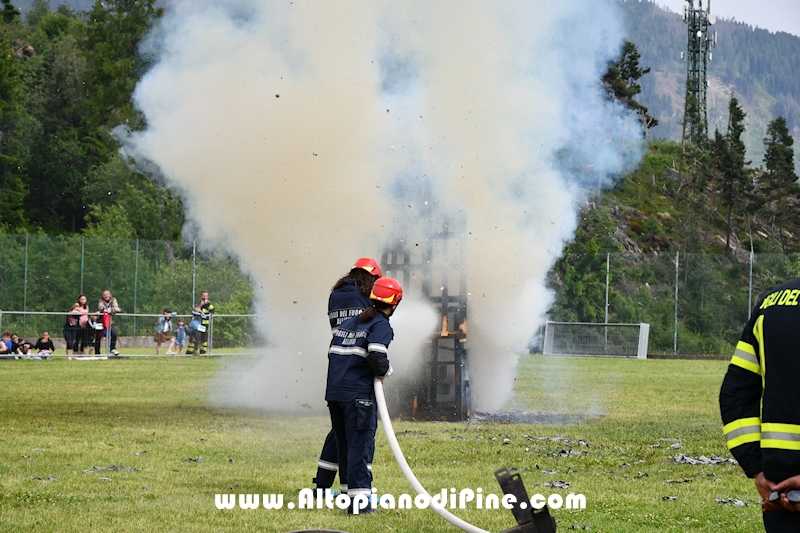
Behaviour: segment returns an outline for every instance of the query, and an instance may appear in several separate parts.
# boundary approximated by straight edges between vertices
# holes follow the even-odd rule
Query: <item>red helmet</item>
[[[393,305],[399,303],[403,296],[402,288],[400,284],[395,278],[383,277],[375,281],[370,295],[370,299],[384,302],[385,303]]]
[[[352,268],[361,268],[365,270],[374,276],[379,277],[382,275],[381,270],[378,264],[374,259],[368,258],[361,258],[357,260]]]

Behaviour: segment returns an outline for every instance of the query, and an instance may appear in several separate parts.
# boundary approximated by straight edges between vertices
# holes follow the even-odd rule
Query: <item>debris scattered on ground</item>
[[[560,449],[552,452],[548,452],[544,455],[549,456],[572,457],[576,457],[580,456],[584,452],[580,450],[568,449]]]
[[[598,415],[567,414],[544,413],[528,411],[509,411],[500,413],[491,413],[477,412],[472,415],[471,420],[477,423],[492,423],[509,424],[516,423],[550,425],[573,425],[591,419],[598,418]]]
[[[27,461],[34,462],[35,462],[35,458],[34,460],[31,456],[24,455],[21,455],[22,458],[25,458],[29,460]]]
[[[674,501],[678,499],[678,497],[676,496],[662,496],[662,501]]]
[[[668,449],[681,449],[682,447],[680,444],[676,443],[668,447]]]
[[[136,452],[135,454],[136,456],[140,456],[146,454],[147,452],[145,449],[144,451]]]
[[[548,482],[544,483],[544,486],[549,487],[551,487],[561,489],[566,489],[570,487],[571,485],[570,483],[563,481],[550,481],[552,482]]]
[[[550,475],[553,475],[558,473],[558,470],[544,469],[543,468],[542,473]]]
[[[93,466],[92,469],[83,470],[84,473],[92,473],[100,471],[124,471],[135,472],[140,470],[138,468],[122,466],[123,465],[116,465],[112,466],[104,467]]]
[[[688,478],[684,478],[681,480],[667,480],[666,483],[676,484],[677,483],[687,483],[692,482],[692,479]]]
[[[711,458],[702,455],[698,458],[696,458],[682,454],[679,454],[675,456],[670,456],[675,462],[696,465],[711,465],[727,463],[738,465],[736,460],[716,455],[712,455]]]
[[[735,506],[748,506],[749,504],[750,503],[744,501],[732,498],[715,498],[716,503],[724,504],[729,503],[734,505]]]
[[[184,460],[187,462],[196,462],[198,463],[203,462],[202,457],[192,458],[190,457]]]
[[[111,478],[103,477],[98,477],[97,479],[102,481],[111,482],[112,480]]]
[[[51,482],[59,482],[60,480],[59,478],[53,477],[51,476],[47,478],[33,477],[31,477],[31,479],[36,481]]]
[[[583,530],[590,530],[589,526],[587,525],[573,525],[568,528],[568,529]]]

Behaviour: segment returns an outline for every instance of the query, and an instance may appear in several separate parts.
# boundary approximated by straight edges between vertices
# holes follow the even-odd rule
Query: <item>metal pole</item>
[[[676,257],[675,262],[676,266],[675,273],[675,290],[674,313],[674,339],[673,354],[677,354],[677,344],[678,322],[678,294],[679,272],[679,252],[676,252]]]
[[[751,248],[750,254],[749,277],[748,307],[748,320],[750,319],[752,311],[752,292],[753,274],[753,270],[754,254]]]
[[[28,262],[28,254],[29,236],[27,233],[25,236],[25,245],[24,268],[24,274],[23,297],[23,335],[25,335],[26,318],[27,304]]]
[[[135,254],[135,269],[134,290],[133,309],[134,313],[133,322],[133,337],[136,338],[136,324],[137,302],[138,275],[139,246],[139,240],[137,237],[136,241]]]
[[[605,322],[606,326],[604,326],[604,353],[608,352],[607,351],[608,343],[608,320],[609,298],[609,280],[610,258],[610,253],[607,253],[606,270],[605,312]]]
[[[213,313],[209,318],[209,322],[207,336],[208,334],[207,341],[207,355],[210,356],[212,355],[213,337]]]
[[[80,274],[80,294],[84,294],[84,278],[85,244],[85,237],[81,235],[81,251]]]
[[[607,253],[606,272],[606,280],[605,303],[605,323],[608,323],[609,299],[609,284],[610,276],[609,278],[610,266],[610,253]]]
[[[193,241],[192,266],[192,300],[190,306],[193,310],[195,300],[196,276],[196,243],[197,242]]]

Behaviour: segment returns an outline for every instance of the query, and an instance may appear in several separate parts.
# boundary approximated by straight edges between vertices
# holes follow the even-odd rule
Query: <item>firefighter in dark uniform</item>
[[[381,270],[377,262],[370,258],[359,258],[346,276],[339,279],[333,287],[328,301],[328,315],[332,333],[335,332],[336,327],[349,318],[357,316],[365,309],[371,306],[369,298],[373,284],[381,275]],[[331,428],[326,438],[318,463],[317,474],[313,481],[318,489],[331,489],[338,469],[338,455],[334,433]],[[340,489],[342,493],[347,493],[347,480],[345,472],[344,476],[340,475]],[[371,469],[371,458],[369,466]]]
[[[210,323],[212,315],[214,312],[214,306],[209,300],[209,295],[208,291],[201,291],[201,297],[200,304],[202,315],[201,325],[206,329],[200,333],[201,341],[200,354],[206,354],[208,349],[208,339]]]
[[[800,375],[800,278],[795,278],[777,287],[758,302],[739,340],[721,388],[719,401],[727,446],[747,476],[754,479],[756,487],[762,499],[764,525],[767,532],[800,531],[800,513],[795,512],[797,505],[788,501],[785,492],[791,489],[800,489]],[[769,501],[771,492],[776,492],[777,500]]]
[[[358,505],[357,512],[369,512],[373,507],[367,502],[371,496],[371,474],[367,466],[374,451],[374,439],[377,426],[377,409],[373,385],[375,376],[383,378],[391,374],[391,366],[388,359],[388,347],[393,338],[393,331],[388,321],[402,298],[402,288],[398,281],[392,278],[383,277],[375,281],[370,296],[372,306],[363,311],[359,316],[348,319],[336,328],[328,353],[329,362],[326,395],[338,451],[340,474],[345,471],[351,503],[349,512],[354,513],[355,497],[364,498]]]

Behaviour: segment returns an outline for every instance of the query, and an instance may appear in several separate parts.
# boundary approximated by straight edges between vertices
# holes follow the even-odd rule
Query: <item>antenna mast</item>
[[[682,148],[686,137],[687,120],[689,124],[689,142],[696,144],[698,140],[707,138],[708,127],[707,122],[707,66],[712,57],[710,50],[717,44],[717,33],[710,34],[709,27],[716,22],[716,17],[711,14],[710,0],[707,0],[707,7],[703,9],[703,0],[698,0],[695,6],[695,0],[686,0],[688,5],[684,5],[683,19],[688,28],[687,39],[687,51],[685,57],[687,64],[686,90],[682,140]]]

